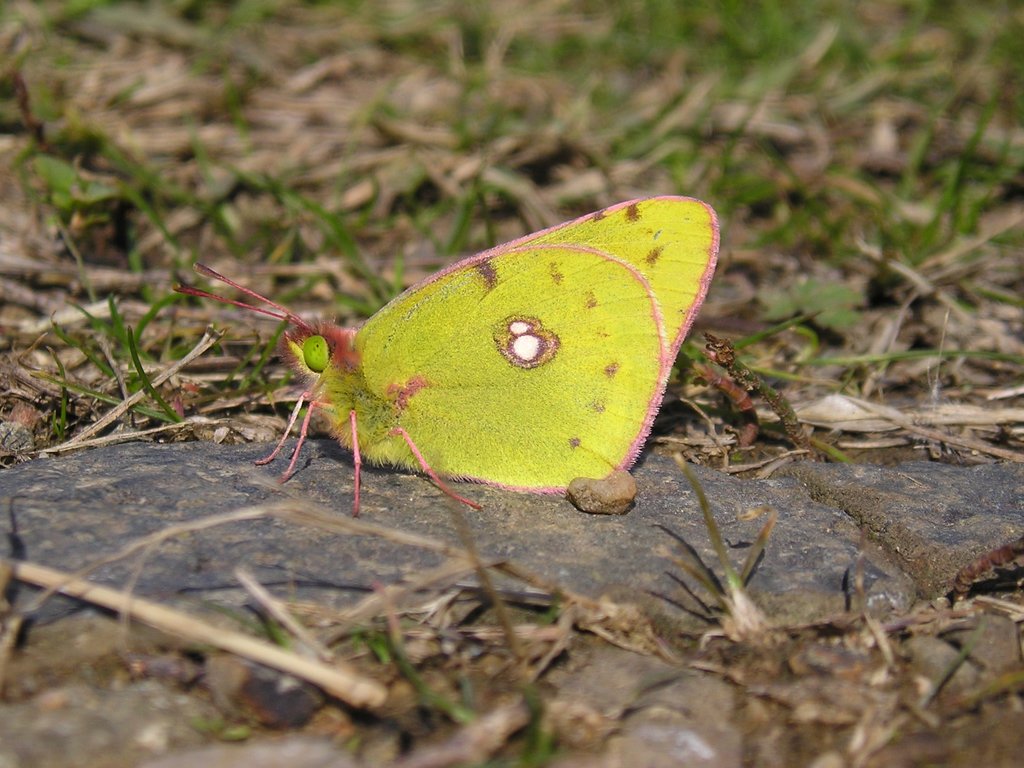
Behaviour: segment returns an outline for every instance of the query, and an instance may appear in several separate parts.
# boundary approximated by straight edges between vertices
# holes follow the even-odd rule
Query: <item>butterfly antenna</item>
[[[287,308],[277,303],[265,296],[242,285],[201,263],[196,263],[193,268],[198,274],[224,283],[234,288],[242,293],[268,305],[271,309],[221,296],[187,285],[181,285],[175,286],[175,291],[187,295],[210,299],[229,304],[280,320],[288,321],[298,328],[312,332],[311,326]]]

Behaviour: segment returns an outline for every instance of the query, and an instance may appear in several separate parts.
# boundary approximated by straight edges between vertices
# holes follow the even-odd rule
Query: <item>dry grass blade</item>
[[[305,650],[316,655],[322,662],[329,663],[334,661],[334,654],[324,646],[290,614],[286,607],[263,586],[248,569],[240,566],[235,569],[234,573],[240,584],[267,613],[277,621],[301,643]]]
[[[59,446],[48,450],[47,453],[55,453],[80,448],[83,442],[116,421],[132,407],[145,398],[147,394],[146,389],[140,389],[108,412],[87,428],[78,433]],[[188,354],[171,364],[161,373],[153,378],[151,382],[153,386],[159,386],[209,349],[222,337],[222,333],[207,329],[202,338]]]
[[[674,661],[675,657],[665,645],[650,617],[638,606],[628,603],[621,603],[605,598],[593,600],[579,596],[567,597],[567,610],[575,627],[593,634],[611,644],[620,648],[645,655],[654,655],[669,661]]]
[[[80,441],[70,446],[66,443],[51,448],[39,450],[38,455],[49,455],[69,451],[143,440],[158,435],[168,435],[172,436],[194,430],[197,424],[212,423],[207,417],[197,416],[176,423],[164,424],[146,429],[118,432]]]
[[[998,598],[988,595],[979,595],[973,598],[974,603],[992,608],[1008,617],[1017,624],[1024,623],[1024,606],[1011,601]]]
[[[256,507],[267,514],[302,525],[306,525],[327,531],[352,535],[365,535],[372,536],[399,544],[403,544],[425,549],[451,557],[469,559],[462,548],[437,538],[386,527],[356,518],[339,516],[333,511],[306,500],[300,502],[283,502]]]
[[[71,578],[81,581],[89,574],[105,565],[125,559],[137,553],[151,549],[162,542],[181,535],[232,523],[262,518],[269,514],[266,509],[259,507],[252,507],[218,515],[214,515],[187,523],[173,525],[133,541],[114,553],[99,559],[71,574]],[[28,612],[35,610],[53,594],[60,590],[58,585],[46,589],[31,602],[24,610]]]
[[[456,530],[473,566],[484,592],[488,598],[499,621],[506,634],[507,643],[514,656],[521,662],[526,658],[521,644],[514,630],[512,622],[504,602],[495,588],[492,580],[481,559],[464,513],[456,505],[452,505],[451,510]]]
[[[354,626],[365,623],[373,618],[384,614],[387,605],[391,604],[403,606],[420,592],[437,592],[449,587],[475,571],[475,565],[460,559],[451,559],[403,584],[388,585],[369,594],[355,605],[332,616],[332,621],[336,626],[328,640],[329,644],[349,633]],[[490,567],[495,563],[485,563],[485,567]]]
[[[911,419],[894,408],[856,398],[849,398],[864,410],[888,420],[909,432],[924,438],[941,443],[959,447],[1018,463],[1024,462],[1024,451],[1017,451],[1001,448],[981,440],[950,434],[915,424]]]
[[[995,211],[983,218],[978,234],[973,237],[964,238],[947,249],[932,255],[920,265],[923,270],[937,269],[954,264],[964,256],[986,244],[1003,234],[1018,228],[1024,223],[1024,206],[1011,205]]]
[[[937,679],[933,682],[929,689],[918,701],[917,706],[923,710],[928,707],[943,688],[953,677],[957,670],[966,663],[974,648],[981,636],[982,626],[978,625],[963,644],[956,656]]]
[[[963,426],[1003,428],[1014,425],[1024,425],[1024,408],[1014,407],[1001,408],[960,403],[940,404],[930,407],[899,410],[877,404],[874,409],[867,408],[863,399],[843,394],[833,393],[814,401],[803,404],[796,411],[801,422],[849,432],[880,432],[901,429],[901,424],[908,420],[919,426]]]
[[[13,575],[10,563],[6,561],[0,561],[0,693],[3,693],[8,663],[16,645],[22,625],[22,617],[19,613],[13,612],[6,598],[7,591]]]
[[[26,562],[9,562],[13,577],[20,581],[53,591],[114,611],[167,633],[198,643],[208,644],[303,679],[356,708],[373,708],[383,705],[388,692],[381,684],[360,674],[342,662],[336,661],[329,665],[309,659],[253,637],[217,627],[180,611],[119,591],[78,579],[69,573]]]
[[[428,682],[414,663],[408,652],[398,615],[393,606],[387,603],[385,598],[386,625],[387,629],[386,634],[390,656],[396,667],[416,692],[421,704],[442,713],[453,722],[465,724],[473,721],[474,715],[472,710],[454,697],[437,692]]]

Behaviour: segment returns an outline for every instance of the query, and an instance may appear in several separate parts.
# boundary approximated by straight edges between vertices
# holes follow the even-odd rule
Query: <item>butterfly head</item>
[[[353,370],[358,364],[358,354],[354,348],[355,330],[338,326],[324,322],[313,326],[306,324],[293,328],[285,334],[281,348],[281,354],[299,373],[309,379],[317,379],[326,373]]]
[[[289,323],[291,327],[285,334],[281,347],[281,354],[300,374],[314,381],[318,379],[326,372],[334,370],[352,370],[358,363],[358,356],[354,348],[355,331],[324,322],[312,324],[303,319],[290,310],[265,296],[230,279],[202,264],[197,263],[194,268],[197,273],[231,286],[260,304],[256,304],[223,297],[188,285],[179,285],[174,288],[177,292],[230,304]]]

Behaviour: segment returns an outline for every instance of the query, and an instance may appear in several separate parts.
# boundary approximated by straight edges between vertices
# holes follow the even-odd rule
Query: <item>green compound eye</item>
[[[309,336],[303,343],[302,350],[304,363],[311,370],[316,373],[323,372],[328,366],[330,359],[330,351],[329,346],[325,338],[319,335]]]

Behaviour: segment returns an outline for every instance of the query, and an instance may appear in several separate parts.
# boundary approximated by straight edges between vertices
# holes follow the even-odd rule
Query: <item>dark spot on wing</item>
[[[477,272],[482,278],[488,291],[493,290],[496,286],[498,282],[498,275],[496,269],[489,259],[478,263],[474,267]]]
[[[555,285],[560,285],[564,279],[564,275],[560,271],[557,262],[552,261],[549,266],[551,278]]]

